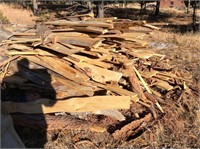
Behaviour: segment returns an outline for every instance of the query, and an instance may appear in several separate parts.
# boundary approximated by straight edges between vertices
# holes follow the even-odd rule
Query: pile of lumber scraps
[[[142,22],[140,23],[132,22],[132,27],[129,20],[129,27],[120,27],[120,20],[112,19],[108,22],[102,19],[91,20],[74,22],[66,21],[60,21],[46,22],[39,24],[34,28],[29,28],[22,32],[15,32],[12,37],[7,40],[2,41],[2,52],[0,64],[1,70],[1,81],[3,82],[2,91],[2,104],[9,113],[42,114],[65,112],[75,116],[74,113],[85,113],[86,117],[92,114],[100,114],[115,119],[114,123],[119,123],[128,119],[125,111],[130,110],[134,116],[133,121],[125,126],[114,130],[112,134],[115,139],[126,139],[141,129],[144,122],[149,123],[158,117],[158,115],[165,112],[161,106],[166,103],[164,96],[172,90],[184,90],[183,86],[185,81],[189,81],[190,76],[183,78],[174,73],[172,69],[164,55],[157,54],[153,50],[148,48],[148,42],[143,39],[144,36],[154,31],[137,31],[130,29],[136,25],[139,25],[153,29],[155,28]],[[102,125],[107,129],[112,123]],[[139,117],[143,113],[147,113],[146,117]]]

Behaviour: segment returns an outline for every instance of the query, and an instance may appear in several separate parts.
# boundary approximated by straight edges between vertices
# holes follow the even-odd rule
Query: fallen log
[[[130,123],[126,125],[119,130],[117,130],[111,135],[117,140],[125,140],[131,136],[135,134],[136,129],[140,127],[142,124],[143,123],[147,123],[151,121],[152,117],[152,115],[151,114],[147,114],[147,115],[144,116],[146,117],[133,121]],[[138,130],[137,131],[138,133]]]

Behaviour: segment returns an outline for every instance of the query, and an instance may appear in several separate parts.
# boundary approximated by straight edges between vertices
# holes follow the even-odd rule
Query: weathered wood
[[[74,27],[74,30],[77,31],[86,32],[100,34],[104,34],[108,32],[108,30],[106,29],[95,27],[87,26],[89,27]]]
[[[78,45],[76,46],[86,47],[90,47],[90,48],[94,46],[96,45],[94,44],[99,44],[97,43],[102,41],[102,39],[97,39],[82,37],[73,37],[75,38],[69,37],[58,37],[57,41],[61,43],[67,44]]]
[[[64,54],[65,55],[70,55],[74,53],[76,53],[80,51],[79,49],[75,49],[77,50],[68,48],[67,47],[62,45],[58,43],[54,43],[56,44],[52,44],[51,46],[44,46],[40,45],[41,48],[45,48],[51,51],[53,51]]]
[[[1,62],[0,63],[0,67],[1,67],[14,60],[20,57],[18,56],[15,56],[11,57]]]
[[[2,104],[8,112],[9,113],[22,113],[31,114],[42,113],[47,114],[45,113],[65,112],[94,112],[99,110],[116,109],[129,109],[130,107],[131,96],[115,96],[113,99],[113,96],[95,96],[93,97],[75,98],[71,98],[67,100],[61,100],[57,101],[46,99],[41,99],[31,102],[21,103],[9,102],[3,102]]]
[[[36,128],[40,127],[42,128],[46,128],[47,131],[60,130],[66,129],[73,130],[82,130],[98,132],[102,132],[106,130],[105,128],[99,126],[92,123],[90,123],[85,120],[74,117],[76,116],[66,114],[61,116],[46,115],[34,114],[12,114],[12,118],[15,124],[15,125],[19,125],[29,127]]]
[[[35,56],[27,56],[26,58],[31,61],[35,63],[51,70],[54,71],[54,72],[59,74],[66,78],[74,81],[80,83],[85,83],[83,82],[89,79],[87,77],[76,70],[64,63],[59,60],[49,57],[42,57],[42,59],[39,58]]]
[[[85,62],[89,64],[90,64],[104,68],[110,68],[111,66],[112,65],[101,61],[98,59],[93,59],[83,56],[73,54],[73,55],[70,56],[79,60],[79,62]]]
[[[13,33],[13,36],[36,36],[36,33],[28,32],[19,33],[17,32],[18,33]]]
[[[133,69],[133,65],[132,62],[126,62],[125,64],[124,62],[124,67],[131,72],[131,74],[128,78],[130,82],[131,86],[131,90],[137,93],[139,98],[144,101],[148,101],[147,100],[143,92],[138,79]]]
[[[23,43],[27,43],[32,42],[30,43],[35,42],[39,42],[42,40],[39,38],[35,38],[37,39],[24,39],[12,41],[13,40],[6,40],[2,41],[2,44],[10,44]]]
[[[125,140],[129,137],[133,135],[133,134],[137,132],[138,131],[136,131],[138,127],[141,127],[141,125],[149,122],[152,118],[151,114],[147,114],[145,117],[137,120],[133,121],[130,123],[126,125],[119,130],[115,131],[112,135],[115,139],[120,140]]]
[[[82,69],[89,77],[95,81],[102,83],[109,81],[117,81],[117,83],[122,76],[122,73],[101,68],[102,67],[98,67],[87,63],[82,62],[78,62],[72,61],[75,65]]]
[[[72,22],[68,21],[62,22],[53,21],[55,22],[45,22],[45,24],[49,25],[62,26],[77,27],[84,27],[91,26],[96,27],[109,28],[113,28],[113,24],[111,24],[95,21],[86,21]]]

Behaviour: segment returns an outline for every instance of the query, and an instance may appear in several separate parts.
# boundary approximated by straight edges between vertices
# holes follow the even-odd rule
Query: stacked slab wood
[[[144,36],[152,33],[159,28],[142,22],[126,20],[119,20],[115,18],[105,18],[103,19],[91,19],[86,21],[72,22],[64,20],[40,23],[33,27],[14,32],[12,37],[7,40],[2,41],[1,46],[2,53],[0,65],[1,69],[1,79],[7,88],[17,88],[23,90],[26,96],[26,102],[21,103],[19,99],[8,101],[2,103],[9,113],[43,114],[62,112],[66,112],[74,115],[86,112],[86,115],[91,114],[102,114],[117,120],[118,121],[126,121],[127,117],[123,110],[128,110],[136,108],[135,110],[131,110],[134,116],[133,121],[127,125],[112,133],[115,139],[126,139],[138,131],[143,128],[142,124],[147,123],[157,118],[158,113],[164,113],[162,106],[166,101],[164,98],[172,90],[177,87],[182,91],[184,83],[187,79],[172,71],[172,69],[164,55],[157,54],[152,49],[148,48],[148,42],[142,39]],[[140,117],[140,110],[136,110],[138,105],[146,110],[146,117]],[[148,30],[135,30],[133,26],[140,26],[148,28]],[[105,129],[98,129],[99,132]],[[119,112],[120,109],[124,109]]]

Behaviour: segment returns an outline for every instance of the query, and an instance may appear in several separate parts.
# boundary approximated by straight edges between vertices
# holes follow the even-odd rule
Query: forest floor
[[[140,136],[128,141],[116,142],[109,138],[108,134],[96,134],[82,131],[76,132],[67,130],[59,132],[52,132],[48,134],[49,138],[45,146],[48,148],[79,148],[83,147],[96,148],[107,147],[111,148],[122,147],[134,147],[138,148],[142,147],[177,148],[200,148],[200,100],[199,96],[200,86],[200,36],[199,32],[193,33],[191,25],[192,21],[192,11],[187,15],[185,10],[167,9],[161,9],[161,12],[159,16],[153,15],[152,9],[148,9],[143,15],[139,15],[139,8],[135,7],[128,7],[127,8],[107,7],[105,11],[105,17],[111,17],[124,18],[134,20],[145,20],[150,23],[154,24],[159,23],[170,23],[167,25],[165,24],[160,26],[162,29],[151,34],[145,37],[156,51],[161,54],[165,54],[168,59],[170,64],[174,66],[176,70],[184,72],[192,75],[192,82],[185,82],[195,93],[194,96],[189,96],[185,95],[178,103],[176,98],[172,99],[168,99],[168,104],[163,106],[163,108],[166,113],[164,117],[152,127],[143,132]],[[35,18],[30,10],[25,10],[21,8],[13,8],[13,6],[8,6],[0,3],[0,12],[2,17],[6,22],[22,24],[34,24],[33,18]],[[35,129],[16,126],[16,130],[23,142],[28,147],[43,147],[39,144],[45,141],[39,133],[45,130],[40,129],[36,130]],[[82,138],[78,143],[74,143],[78,137]],[[20,16],[23,12],[23,18]],[[12,8],[12,11],[7,11]]]

